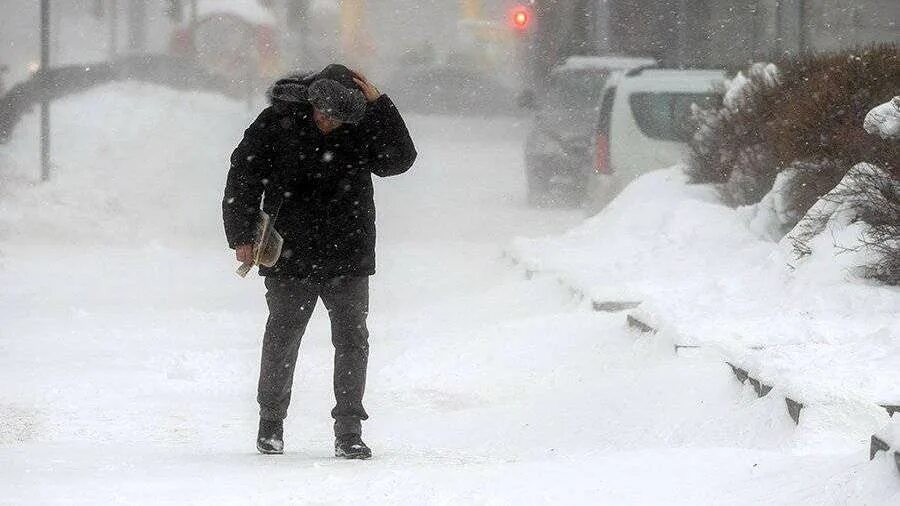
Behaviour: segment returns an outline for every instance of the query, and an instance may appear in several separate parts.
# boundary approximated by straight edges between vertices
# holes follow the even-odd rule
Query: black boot
[[[362,441],[359,434],[345,434],[347,435],[338,436],[335,441],[335,456],[347,459],[368,459],[372,457],[371,449]]]
[[[260,453],[265,454],[283,454],[284,449],[283,436],[283,423],[281,420],[273,421],[260,419],[257,441],[257,448]]]

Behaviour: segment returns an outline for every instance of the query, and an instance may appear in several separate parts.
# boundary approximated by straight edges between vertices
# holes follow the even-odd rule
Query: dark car
[[[653,59],[618,57],[571,57],[551,71],[547,88],[537,102],[533,129],[528,135],[525,146],[525,166],[528,187],[527,198],[529,205],[534,206],[565,203],[579,206],[584,197],[586,185],[590,177],[594,127],[599,111],[599,103],[604,84],[609,74],[614,71],[656,65]]]

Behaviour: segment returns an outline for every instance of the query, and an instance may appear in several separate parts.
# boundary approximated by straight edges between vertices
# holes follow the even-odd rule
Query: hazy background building
[[[538,18],[534,36],[535,76],[544,75],[549,66],[571,54],[624,54],[656,57],[663,65],[677,67],[707,67],[734,66],[783,54],[798,54],[808,51],[824,51],[879,42],[899,42],[900,3],[895,0],[626,0],[535,0],[535,8]]]

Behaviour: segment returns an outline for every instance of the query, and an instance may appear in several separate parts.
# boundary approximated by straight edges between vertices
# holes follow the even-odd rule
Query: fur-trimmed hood
[[[271,85],[267,91],[266,95],[270,103],[274,104],[278,102],[308,103],[308,87],[315,79],[318,73],[294,73],[283,77]]]

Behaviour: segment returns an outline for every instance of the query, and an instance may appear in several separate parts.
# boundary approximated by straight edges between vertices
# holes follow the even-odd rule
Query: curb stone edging
[[[726,361],[738,381],[743,384],[749,381],[760,398],[765,396],[773,390],[773,386],[764,383],[758,379],[751,376],[748,371],[730,362]],[[887,442],[873,434],[870,441],[869,460],[873,460],[879,451],[883,451],[887,453],[892,453],[895,466],[900,474],[900,449],[894,451]],[[784,396],[785,404],[789,415],[796,425],[799,425],[800,415],[805,405],[801,402],[786,396]],[[627,323],[629,327],[640,330],[641,332],[654,334],[659,333],[657,329],[642,321],[637,317],[629,313],[627,317]],[[900,405],[883,404],[879,406],[887,411],[890,418],[896,413],[900,413]],[[676,354],[679,348],[698,347],[675,344]]]
[[[874,460],[879,451],[883,451],[888,454],[893,454],[893,460],[898,472],[900,472],[900,450],[893,450],[887,442],[874,434],[871,438],[869,450],[869,459],[870,461]]]
[[[634,309],[640,305],[640,302],[634,301],[592,301],[592,309],[597,312],[616,312]]]
[[[773,385],[769,385],[751,376],[747,370],[741,368],[730,362],[724,362],[730,367],[733,373],[740,383],[745,384],[748,380],[759,398],[765,397],[774,389]],[[799,425],[800,414],[805,405],[801,402],[788,397],[784,397],[786,408],[789,416],[794,421],[795,425]],[[632,328],[639,330],[643,333],[650,333],[654,334],[659,331],[632,314],[628,314],[627,319],[628,325]],[[684,345],[674,344],[676,355],[680,349],[695,348],[700,348],[700,346],[694,345]]]
[[[869,459],[870,461],[874,460],[877,454],[882,451],[889,455],[893,454],[893,460],[898,472],[900,472],[900,449],[892,449],[889,443],[876,435],[872,435],[871,438],[869,448]]]
[[[629,313],[626,316],[626,321],[628,326],[633,329],[640,331],[642,333],[646,333],[655,334],[659,331],[657,329],[645,323]]]
[[[763,383],[759,380],[752,377],[748,377],[750,382],[757,394],[760,398],[764,397],[770,393],[773,388],[773,386]]]
[[[726,361],[726,364],[731,368],[733,373],[740,383],[745,384],[749,378],[749,374],[746,370],[742,369],[731,363]]]
[[[787,406],[788,412],[791,417],[796,425],[799,425],[800,413],[804,407],[803,403],[796,401],[788,397],[785,397],[785,402]]]
[[[596,300],[591,299],[591,309],[596,312],[618,312],[625,311],[637,308],[641,303],[640,301]],[[540,271],[527,267],[523,267],[521,261],[508,251],[504,250],[501,255],[501,258],[509,261],[512,266],[522,266],[524,275],[526,280],[533,280]],[[584,291],[567,282],[562,278],[557,278],[557,281],[566,288],[574,298],[583,299],[588,298]]]
[[[870,440],[869,457],[869,461],[873,460],[876,455],[879,451],[890,452],[890,446],[887,442],[875,435],[872,435]]]
[[[743,384],[749,381],[760,399],[772,391],[774,386],[765,384],[758,379],[752,377],[748,371],[729,361],[725,361],[738,381]],[[636,308],[642,303],[635,301],[601,301],[591,300],[591,310],[598,312],[613,312],[628,311]],[[900,449],[892,451],[890,444],[873,434],[870,441],[870,462],[880,450],[892,455],[896,468],[900,474]],[[656,334],[660,331],[653,326],[643,321],[631,313],[626,313],[626,323],[628,327],[643,334]],[[797,426],[799,425],[800,415],[805,405],[800,401],[784,396],[785,403],[788,414]],[[571,292],[583,299],[587,296],[584,292],[562,278],[556,278],[559,283],[568,287]],[[895,413],[900,413],[900,405],[890,404],[880,404],[879,406],[887,411],[888,416],[892,418]],[[521,261],[507,251],[503,251],[502,257],[509,260],[514,267],[520,265]],[[684,345],[674,344],[674,350],[677,355],[680,348],[690,349],[702,348],[697,345]],[[525,268],[526,279],[531,280],[539,271]],[[754,346],[750,349],[762,349],[762,346]]]
[[[748,371],[730,362],[726,361],[738,381],[743,384],[749,381],[760,398],[765,396],[773,390],[773,386],[764,383],[758,379],[751,376]],[[893,453],[893,459],[898,472],[900,474],[900,450],[892,450],[889,444],[874,434],[870,442],[870,462],[880,450],[889,453]],[[786,396],[784,396],[785,404],[789,415],[796,425],[799,425],[800,415],[805,405],[801,402]],[[627,323],[630,328],[636,329],[644,333],[656,334],[659,330],[629,313],[627,317]],[[900,412],[900,405],[879,405],[886,410],[890,418],[895,413]],[[681,348],[699,348],[699,346],[681,345],[675,344],[675,353]]]

